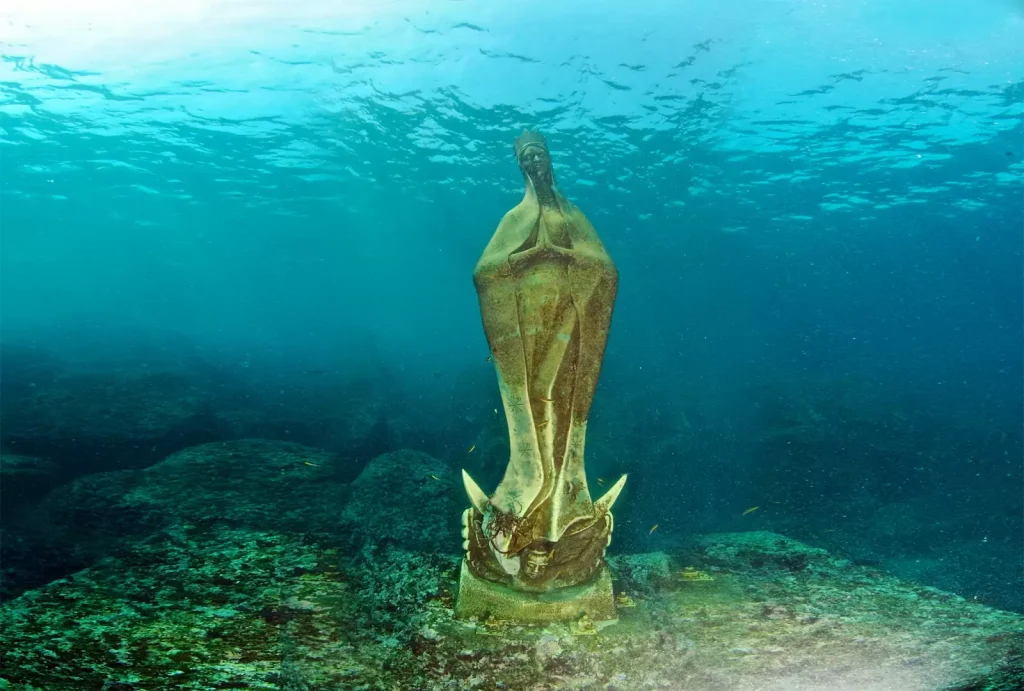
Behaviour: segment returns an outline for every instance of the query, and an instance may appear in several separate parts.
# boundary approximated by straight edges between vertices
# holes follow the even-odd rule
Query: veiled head
[[[534,186],[539,192],[550,190],[554,184],[554,178],[550,154],[548,150],[544,136],[536,132],[524,131],[515,141],[514,147],[520,169],[525,176],[530,179]]]

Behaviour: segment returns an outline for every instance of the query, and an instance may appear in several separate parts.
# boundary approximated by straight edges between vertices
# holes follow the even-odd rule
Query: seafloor
[[[263,689],[323,690],[436,689],[602,689],[916,691],[1007,691],[1024,688],[1024,617],[891,577],[771,532],[699,535],[678,552],[622,555],[610,559],[621,607],[619,622],[595,632],[586,622],[527,629],[501,622],[458,622],[451,618],[459,555],[452,553],[462,496],[453,471],[425,454],[403,450],[378,457],[351,485],[338,479],[326,454],[296,444],[250,440],[188,448],[145,470],[89,475],[51,494],[35,514],[40,536],[24,549],[80,551],[87,568],[7,601],[0,610],[1,688],[22,690]]]

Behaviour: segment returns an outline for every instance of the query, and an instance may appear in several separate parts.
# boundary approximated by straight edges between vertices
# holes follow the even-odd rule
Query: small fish
[[[597,478],[599,485],[604,485],[606,484],[606,480],[604,478],[598,477],[600,478]]]
[[[473,453],[476,447],[475,443],[468,448],[466,453],[469,454]]]
[[[322,467],[318,464],[314,463],[308,461],[304,461],[305,465],[315,467]]]
[[[742,516],[745,516],[759,509],[759,506],[754,506],[749,508],[742,513]]]
[[[490,356],[489,355],[486,359],[487,362],[492,362],[492,357]]]
[[[436,475],[432,474],[430,474],[429,477],[434,480],[439,480],[439,479]]]
[[[659,526],[659,524],[655,524],[650,528],[649,533],[649,535],[656,531]]]

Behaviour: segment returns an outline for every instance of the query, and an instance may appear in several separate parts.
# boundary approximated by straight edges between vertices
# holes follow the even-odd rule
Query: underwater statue
[[[497,373],[510,439],[510,459],[503,478],[491,497],[463,470],[463,479],[472,507],[463,514],[464,557],[456,609],[457,616],[489,616],[504,620],[543,621],[574,619],[584,614],[595,621],[615,618],[611,581],[603,558],[614,526],[610,509],[625,484],[625,475],[595,502],[591,497],[584,468],[584,449],[588,415],[600,372],[617,290],[618,272],[588,219],[557,190],[546,140],[539,133],[525,132],[515,140],[515,152],[526,186],[524,199],[504,216],[477,264],[473,274],[486,336]]]

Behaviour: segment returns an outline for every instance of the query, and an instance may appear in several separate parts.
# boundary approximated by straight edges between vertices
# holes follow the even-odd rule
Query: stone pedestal
[[[580,585],[560,588],[542,593],[529,593],[511,589],[475,576],[463,559],[460,576],[458,596],[455,605],[455,617],[465,619],[475,616],[482,620],[488,617],[523,624],[540,624],[561,621],[577,621],[585,614],[596,623],[610,622],[617,619],[611,579],[607,567],[603,565],[594,577]]]

